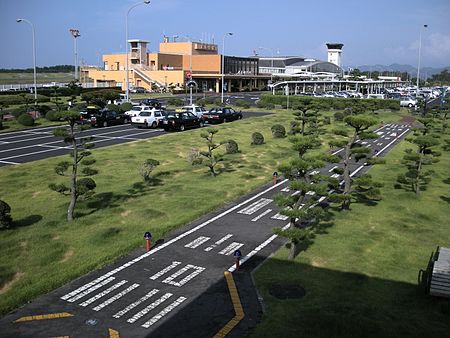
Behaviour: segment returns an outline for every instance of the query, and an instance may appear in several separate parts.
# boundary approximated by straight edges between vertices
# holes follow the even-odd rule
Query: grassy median
[[[398,174],[404,170],[400,162],[404,149],[411,146],[405,141],[387,155],[387,165],[373,167],[370,172],[377,179],[384,182],[383,199],[378,205],[372,206],[353,204],[351,212],[334,212],[332,221],[323,225],[324,233],[316,237],[312,243],[291,262],[286,261],[288,249],[282,248],[256,272],[257,285],[264,298],[267,311],[262,322],[250,336],[255,337],[448,337],[450,330],[450,300],[435,298],[424,294],[417,287],[418,271],[426,268],[431,253],[438,246],[450,247],[449,198],[449,178],[450,155],[444,152],[439,163],[432,166],[436,172],[428,189],[419,196],[393,187]],[[306,290],[305,298],[281,300],[272,296],[276,290],[288,285],[301,286]]]

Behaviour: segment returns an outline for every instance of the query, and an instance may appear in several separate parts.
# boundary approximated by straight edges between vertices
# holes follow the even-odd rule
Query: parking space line
[[[150,298],[154,295],[160,291],[157,289],[153,289],[144,296],[140,298],[136,301],[126,307],[120,311],[113,315],[113,317],[117,319],[119,318],[134,308],[139,305],[143,302]]]
[[[290,217],[283,215],[282,215],[279,213],[275,214],[275,215],[271,217],[271,219],[282,220],[283,220],[283,221],[288,219]]]
[[[15,165],[20,165],[21,163],[6,161],[0,160],[0,163],[10,164]]]

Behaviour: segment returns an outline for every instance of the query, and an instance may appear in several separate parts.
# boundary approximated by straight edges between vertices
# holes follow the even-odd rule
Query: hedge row
[[[329,109],[342,110],[351,106],[358,106],[365,109],[376,110],[383,109],[400,110],[400,103],[398,100],[390,99],[370,99],[348,98],[335,98],[321,97],[299,96],[289,96],[289,104],[291,108],[295,109],[295,107],[306,103],[314,103],[319,105],[325,109]],[[285,108],[287,104],[287,99],[285,95],[280,95],[262,94],[259,101],[258,106],[263,107],[272,108],[276,105],[279,105]]]
[[[26,94],[24,95],[18,94],[14,95],[4,95],[0,96],[0,104],[7,106],[12,105],[26,104],[28,100],[28,104],[33,104],[34,102],[34,94]],[[38,102],[49,102],[50,98],[47,96],[42,95],[38,94],[37,97]]]

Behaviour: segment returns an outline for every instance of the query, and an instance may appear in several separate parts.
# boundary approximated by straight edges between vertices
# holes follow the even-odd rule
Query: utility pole
[[[78,29],[73,29],[72,27],[69,31],[73,37],[74,39],[74,66],[75,70],[74,73],[74,77],[75,81],[79,80],[78,73],[78,61],[77,42],[77,38],[80,37],[80,34]]]

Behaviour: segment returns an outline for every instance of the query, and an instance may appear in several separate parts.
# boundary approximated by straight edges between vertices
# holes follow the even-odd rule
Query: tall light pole
[[[227,32],[223,37],[222,55],[221,70],[222,74],[221,81],[221,103],[225,102],[224,101],[224,64],[225,46],[225,37],[227,36],[231,36],[234,34],[231,32]]]
[[[418,64],[417,74],[416,87],[416,99],[418,99],[419,91],[419,78],[420,72],[421,54],[422,35],[422,32],[423,28],[427,28],[428,26],[429,25],[424,25],[420,28],[419,41],[419,45]]]
[[[150,2],[149,0],[145,0],[135,4],[130,7],[129,8],[126,14],[126,18],[125,23],[126,23],[125,27],[126,31],[126,42],[125,47],[126,45],[126,100],[129,101],[129,67],[128,62],[129,64],[128,47],[128,16],[131,10],[136,7],[143,4],[149,4]]]
[[[72,29],[74,28],[70,29],[69,30],[74,39],[74,68],[75,66],[74,77],[75,81],[78,80],[78,62],[77,43],[77,38],[80,36],[79,31],[78,29]]]
[[[20,19],[16,19],[16,21],[17,23],[24,22],[28,23],[31,26],[32,30],[32,38],[33,58],[34,78],[34,92],[35,106],[37,106],[37,94],[36,75],[36,56],[35,31],[34,26],[29,20],[22,18],[18,18]]]
[[[273,83],[273,71],[274,63],[273,65],[274,59],[274,50],[270,48],[264,47],[258,47],[258,49],[263,49],[267,50],[271,52],[271,69],[272,67],[270,74],[271,72],[270,76],[271,74],[270,78],[271,84]]]

